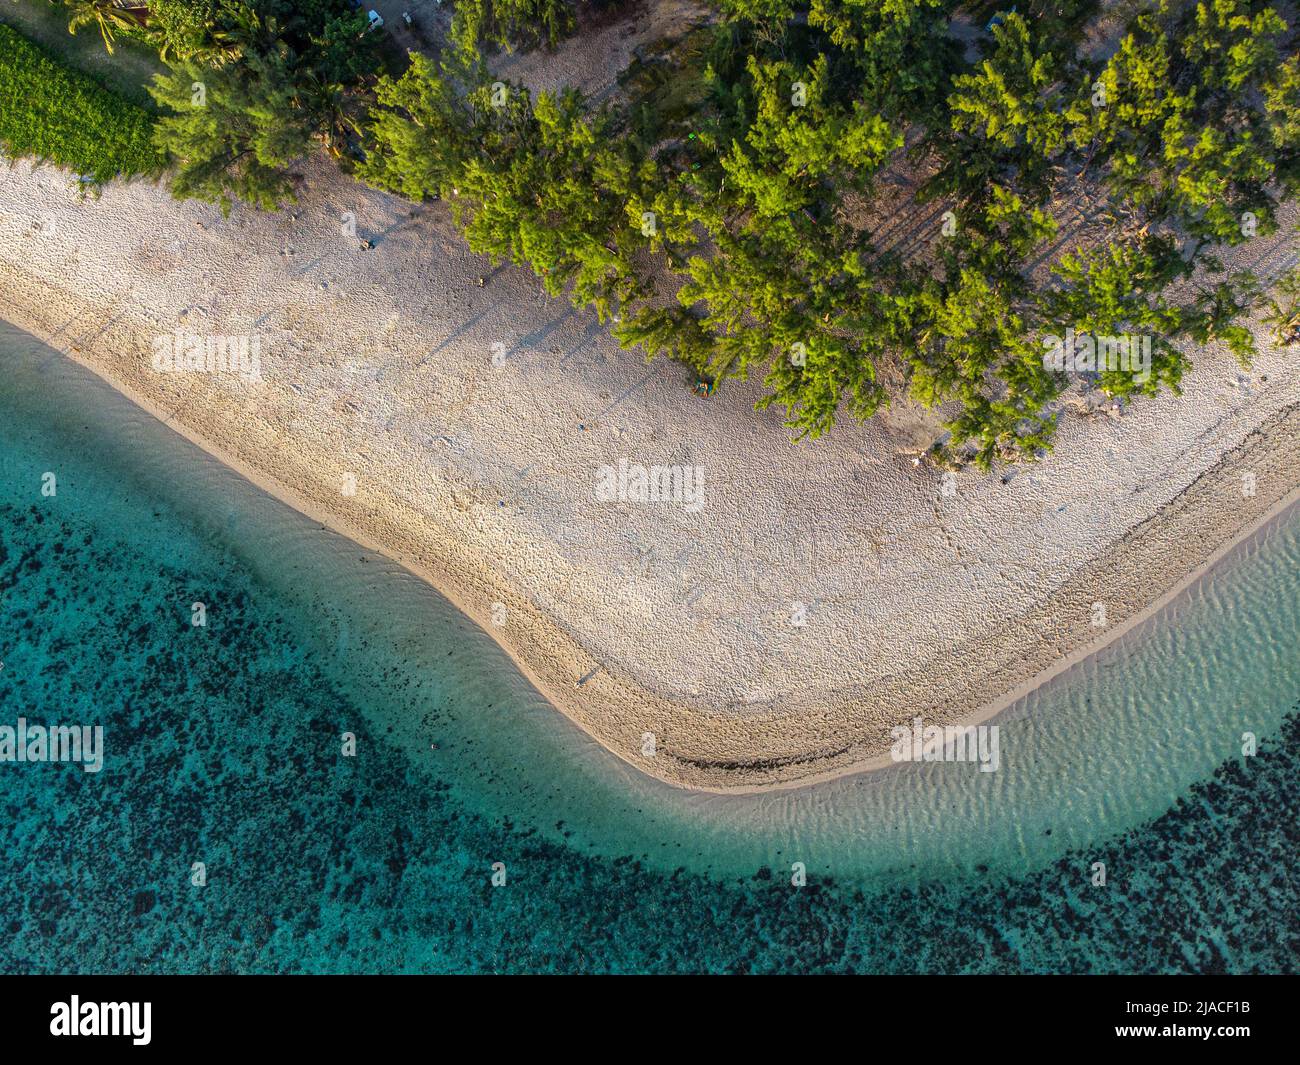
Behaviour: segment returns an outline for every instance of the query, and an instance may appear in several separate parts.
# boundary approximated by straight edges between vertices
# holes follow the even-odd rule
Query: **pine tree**
[[[158,75],[150,91],[161,107],[168,111],[155,126],[157,144],[175,158],[178,167],[170,187],[178,199],[193,198],[220,205],[226,215],[236,199],[268,210],[294,198],[290,166],[307,152],[315,132],[310,116],[293,108],[296,88],[291,58],[278,50],[268,55],[247,55],[240,64],[213,69],[191,61],[175,62],[170,75]]]
[[[1032,39],[1029,26],[1021,16],[1011,13],[993,29],[995,48],[974,74],[955,77],[953,94],[949,97],[953,128],[961,133],[967,131],[1002,149],[1017,149],[1020,160],[1031,164],[1058,154],[1064,143],[1064,119],[1050,90],[1061,74],[1059,61]]]
[[[1059,285],[1040,295],[1041,317],[1059,337],[1069,329],[1094,336],[1142,335],[1151,337],[1152,361],[1150,376],[1143,378],[1123,370],[1099,369],[1101,391],[1111,396],[1153,395],[1164,385],[1176,391],[1188,364],[1184,354],[1173,345],[1173,339],[1186,332],[1188,316],[1181,308],[1168,304],[1161,293],[1184,269],[1173,242],[1167,238],[1151,238],[1138,244],[1114,243],[1102,248],[1065,255],[1053,269]]]
[[[471,250],[532,268],[552,296],[568,291],[575,306],[594,308],[602,322],[614,316],[618,306],[645,291],[630,260],[647,236],[629,220],[627,205],[648,170],[610,134],[608,112],[586,112],[582,96],[568,89],[557,95],[540,93],[528,118],[519,123],[520,136],[507,155],[494,157],[488,152],[469,158],[460,176],[456,205]],[[517,88],[511,93],[521,109],[529,108],[528,92]],[[481,108],[485,101],[481,94],[476,102]]]
[[[1259,302],[1267,311],[1263,321],[1272,327],[1275,342],[1280,345],[1291,345],[1300,343],[1300,267],[1296,267],[1277,280],[1271,292],[1261,298]]]
[[[1147,224],[1170,221],[1199,239],[1199,248],[1213,242],[1239,243],[1271,227],[1276,206],[1266,186],[1278,169],[1277,122],[1270,117],[1271,100],[1284,105],[1289,91],[1283,79],[1272,96],[1267,89],[1278,66],[1278,40],[1287,27],[1272,7],[1253,13],[1247,0],[1211,0],[1188,10],[1141,15],[1092,85],[1083,85],[1067,114],[1074,142],[1097,159],[1115,197],[1136,209]],[[1266,98],[1265,107],[1258,106],[1257,94]]]
[[[407,70],[397,79],[382,77],[375,88],[377,103],[369,112],[365,160],[356,168],[360,178],[374,185],[417,201],[449,195],[468,160],[479,147],[474,137],[474,115],[464,100],[465,87],[445,72],[441,75],[426,56],[412,52]]]
[[[574,27],[574,16],[570,0],[461,0],[456,6],[452,29],[452,41],[465,52],[476,53],[484,46],[489,48],[518,46],[554,45]]]

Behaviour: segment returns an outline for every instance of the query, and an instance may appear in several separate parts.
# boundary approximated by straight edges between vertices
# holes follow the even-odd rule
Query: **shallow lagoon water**
[[[104,725],[109,755],[100,775],[71,766],[0,766],[0,800],[6,804],[0,895],[13,939],[0,948],[4,970],[458,970],[1295,968],[1297,942],[1295,721],[1300,601],[1300,518],[1294,510],[1248,542],[1157,617],[1018,703],[1000,718],[1002,769],[990,775],[959,765],[910,765],[766,796],[693,796],[654,781],[600,749],[545,702],[490,639],[418,579],[273,500],[135,408],[88,373],[20,333],[0,333],[0,421],[0,724],[15,718]],[[1244,731],[1264,741],[1260,757],[1240,758]],[[1089,869],[1106,860],[1110,886],[1091,887]],[[789,886],[794,861],[808,866],[808,888]],[[342,733],[357,735],[357,757],[340,755]],[[190,625],[193,602],[207,604],[207,626]],[[57,496],[40,495],[44,472],[57,473]],[[507,885],[491,887],[492,863],[505,863]],[[189,882],[196,861],[209,871],[205,887]]]

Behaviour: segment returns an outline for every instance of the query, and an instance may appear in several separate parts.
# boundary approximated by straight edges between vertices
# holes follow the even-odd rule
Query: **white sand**
[[[1184,394],[1142,403],[1121,419],[1067,417],[1054,456],[1013,476],[962,474],[956,498],[941,499],[937,474],[910,461],[919,419],[906,409],[861,427],[847,423],[816,443],[792,447],[776,413],[754,414],[757,387],[729,386],[710,401],[691,396],[685,370],[620,351],[594,319],[542,296],[532,276],[470,256],[441,207],[416,208],[313,164],[302,203],[272,216],[177,203],[150,183],[110,186],[99,200],[82,200],[61,171],[18,163],[0,170],[0,315],[68,352],[279,495],[417,569],[493,634],[558,707],[631,764],[671,782],[709,789],[755,788],[808,780],[865,765],[888,746],[888,727],[921,712],[938,724],[962,719],[1133,617],[1300,483],[1300,391],[1294,356],[1267,346],[1248,375],[1223,350],[1196,351]],[[250,385],[230,376],[157,374],[149,365],[152,338],[174,330],[260,337],[264,381]],[[706,504],[696,513],[671,503],[599,502],[596,469],[620,461],[702,467]],[[1248,250],[1249,262],[1274,274],[1297,260],[1293,222]],[[1090,626],[1095,601],[1107,603],[1107,629]],[[340,229],[348,211],[371,252]],[[1256,473],[1256,496],[1242,497],[1242,471]],[[644,732],[656,735],[656,757],[641,756]],[[795,602],[806,604],[806,625],[791,625]],[[348,473],[358,479],[355,497],[340,491]],[[491,623],[496,602],[506,605],[504,626]]]

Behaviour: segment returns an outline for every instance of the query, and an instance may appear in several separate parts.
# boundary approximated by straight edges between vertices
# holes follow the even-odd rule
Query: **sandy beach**
[[[442,205],[416,206],[360,186],[323,163],[310,166],[301,202],[276,215],[179,203],[151,183],[108,186],[99,199],[84,199],[66,173],[17,161],[0,170],[0,315],[83,363],[175,428],[287,502],[421,574],[493,635],[556,707],[636,768],[680,786],[720,791],[796,785],[880,763],[892,725],[920,716],[937,725],[986,716],[1028,686],[1118,634],[1290,498],[1300,483],[1300,386],[1290,357],[1260,332],[1261,356],[1249,373],[1217,347],[1197,351],[1181,397],[1163,395],[1119,416],[1067,414],[1053,455],[1035,467],[958,475],[955,493],[945,495],[938,472],[913,462],[933,421],[902,403],[865,427],[844,423],[824,440],[793,446],[776,413],[754,414],[755,387],[729,387],[708,401],[692,395],[686,370],[620,351],[595,319],[545,297],[530,274],[492,267],[466,250]],[[157,337],[175,333],[255,338],[261,377],[156,371]],[[638,502],[634,493],[601,490],[619,466],[687,469],[701,494],[685,501]],[[1291,216],[1274,237],[1254,241],[1234,264],[1272,277],[1299,259]]]

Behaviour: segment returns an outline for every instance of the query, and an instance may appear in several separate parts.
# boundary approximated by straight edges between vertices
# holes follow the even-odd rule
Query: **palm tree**
[[[311,116],[310,122],[315,131],[315,135],[333,157],[339,158],[347,148],[350,139],[361,127],[361,107],[357,98],[342,85],[323,77],[317,71],[308,71],[296,97],[296,105]]]
[[[202,40],[176,41],[161,27],[150,30],[150,39],[164,62],[191,60],[214,67],[239,59],[243,54],[247,45],[260,30],[260,22],[254,14],[250,21],[228,29],[216,29],[208,26]]]
[[[117,6],[114,0],[65,0],[65,4],[72,10],[68,24],[69,33],[75,35],[78,29],[86,25],[94,24],[99,28],[108,53],[113,54],[113,43],[116,31],[121,29],[138,28],[141,23],[132,13]]]

